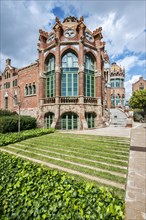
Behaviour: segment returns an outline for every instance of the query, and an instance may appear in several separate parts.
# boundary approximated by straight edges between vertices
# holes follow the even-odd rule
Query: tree
[[[131,97],[129,102],[130,106],[134,109],[136,108],[143,109],[144,111],[144,115],[146,118],[146,89],[144,90],[139,90],[133,93],[132,97]]]

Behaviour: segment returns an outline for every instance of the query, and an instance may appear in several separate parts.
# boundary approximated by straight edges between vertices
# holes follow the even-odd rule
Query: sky
[[[78,18],[84,15],[84,24],[92,31],[99,27],[102,27],[103,38],[102,40],[106,42],[106,49],[110,59],[110,63],[115,62],[125,68],[125,83],[126,101],[131,97],[132,84],[138,80],[141,75],[146,80],[146,0],[63,0],[0,0],[0,71],[3,72],[5,65],[5,61],[7,58],[11,58],[11,65],[20,68],[35,62],[38,58],[37,46],[39,35],[39,28],[49,32],[54,27],[56,15],[62,22],[66,16],[74,16]]]

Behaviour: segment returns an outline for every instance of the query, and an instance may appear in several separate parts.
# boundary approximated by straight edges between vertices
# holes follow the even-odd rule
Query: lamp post
[[[6,91],[5,96],[5,98],[8,98],[9,95],[12,99],[13,97],[13,100],[15,100],[18,106],[18,134],[20,131],[20,113],[21,101],[19,101],[21,100],[17,101],[17,93],[13,95],[8,91]],[[17,87],[20,89],[20,86]]]
[[[22,103],[18,102],[17,101],[18,109],[18,134],[20,131],[20,104]]]
[[[20,131],[20,109],[21,105],[20,96],[20,86],[18,84],[19,92],[19,101],[17,101],[18,109],[18,134]]]

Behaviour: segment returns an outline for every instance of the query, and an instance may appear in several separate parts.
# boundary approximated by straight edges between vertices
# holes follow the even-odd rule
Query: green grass
[[[126,181],[127,168],[128,164],[129,148],[130,144],[128,138],[122,138],[108,137],[88,135],[79,135],[64,133],[60,133],[56,132],[51,134],[35,138],[28,139],[15,144],[7,145],[9,146],[2,147],[2,149],[6,149],[11,151],[17,154],[23,155],[46,162],[86,174],[92,176],[97,177],[101,179],[107,180],[124,185],[125,185]],[[83,177],[75,175],[79,179],[84,179]],[[98,185],[102,185],[103,183],[97,182]]]

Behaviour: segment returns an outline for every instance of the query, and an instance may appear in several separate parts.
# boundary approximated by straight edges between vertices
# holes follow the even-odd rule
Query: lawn
[[[124,192],[126,181],[127,170],[129,153],[129,139],[127,138],[108,137],[91,135],[80,135],[56,132],[51,134],[35,138],[28,139],[20,142],[2,147],[0,149],[9,151],[11,153],[16,154],[24,158],[31,160],[35,162],[42,163],[46,166],[60,170],[68,173],[75,176],[77,180],[82,179],[88,181],[92,181],[98,186],[105,185],[111,188],[113,188],[120,192]]]

